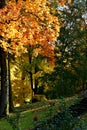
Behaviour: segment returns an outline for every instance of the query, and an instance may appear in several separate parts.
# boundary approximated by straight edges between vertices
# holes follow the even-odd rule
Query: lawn
[[[52,117],[52,116],[56,114],[60,111],[66,107],[67,107],[73,104],[79,100],[79,97],[78,99],[75,95],[74,97],[71,97],[62,99],[48,100],[43,102],[39,102],[31,104],[28,104],[23,106],[19,108],[17,108],[15,109],[15,113],[10,114],[10,117],[8,121],[6,120],[8,119],[1,119],[0,122],[0,130],[17,130],[15,127],[16,126],[21,129],[18,130],[21,130],[29,130],[37,125],[44,120],[45,120]]]

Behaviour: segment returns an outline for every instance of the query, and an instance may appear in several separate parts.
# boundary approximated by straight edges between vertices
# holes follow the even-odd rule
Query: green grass
[[[79,117],[77,118],[78,122],[75,124],[74,128],[77,130],[87,130],[87,113],[84,114],[83,114]]]
[[[12,130],[12,126],[8,123],[6,119],[2,119],[1,121],[0,119],[0,130]]]
[[[17,108],[15,109],[16,113],[17,114],[14,114],[10,115],[10,120],[13,122],[9,123],[8,123],[6,119],[4,119],[0,120],[0,130],[13,130],[12,125],[13,127],[16,123],[17,125],[20,129],[21,130],[31,130],[29,129],[34,127],[34,126],[42,121],[48,119],[46,118],[50,118],[50,116],[52,116],[56,114],[60,111],[60,107],[61,109],[63,108],[67,106],[67,107],[76,102],[77,101],[77,97],[73,97],[71,98],[61,99],[49,100],[44,102],[40,102],[26,105],[19,108]],[[38,117],[38,121],[34,121],[34,117],[36,116]],[[53,105],[51,104],[52,102],[53,104]],[[19,116],[19,117],[16,116],[20,115]]]
[[[81,116],[81,117],[87,126],[87,113]]]

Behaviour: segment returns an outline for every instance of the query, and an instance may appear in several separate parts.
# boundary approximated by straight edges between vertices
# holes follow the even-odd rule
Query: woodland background
[[[87,89],[87,11],[86,13],[87,8],[87,4],[86,0],[67,0],[69,1],[63,0],[59,1],[55,0],[54,1],[40,0],[0,0],[0,116],[4,116],[13,110],[15,106],[19,106],[28,103],[45,100],[58,98],[59,97],[64,97],[71,96],[77,94],[81,91]]]

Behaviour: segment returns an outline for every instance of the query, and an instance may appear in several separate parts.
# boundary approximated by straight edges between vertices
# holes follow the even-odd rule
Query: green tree
[[[84,1],[77,1],[79,2],[73,1],[72,3],[68,4],[64,7],[59,6],[58,8],[58,12],[60,17],[61,27],[60,31],[60,35],[57,40],[55,44],[56,66],[55,64],[54,72],[51,74],[50,75],[46,74],[45,80],[47,79],[48,84],[51,86],[52,91],[55,91],[55,97],[59,95],[60,96],[69,95],[74,93],[80,86],[83,87],[85,86],[86,89],[87,85],[87,66],[87,54],[86,35],[87,31],[85,25],[86,24],[84,20],[83,16],[85,13],[85,6],[86,2]],[[52,95],[54,96],[53,93]],[[82,8],[79,8],[80,7]]]
[[[49,66],[47,65],[51,63],[48,63],[47,58],[48,60],[48,57],[44,57],[44,56],[40,54],[36,55],[36,48],[33,46],[29,46],[28,49],[28,53],[22,55],[21,59],[19,65],[20,63],[21,68],[20,68],[23,72],[23,78],[22,76],[23,80],[26,76],[27,75],[28,75],[31,88],[34,94],[37,94],[39,89],[39,85],[40,87],[42,83],[41,84],[41,79],[40,79],[46,69],[45,66]]]

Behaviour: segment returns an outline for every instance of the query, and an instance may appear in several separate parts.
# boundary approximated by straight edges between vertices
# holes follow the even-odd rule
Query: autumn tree
[[[53,48],[52,44],[55,42],[53,42],[58,34],[59,30],[59,26],[58,19],[54,16],[51,13],[50,15],[50,10],[47,5],[47,1],[32,1],[26,0],[28,1],[23,1],[19,0],[16,4],[16,2],[8,2],[7,6],[0,11],[0,13],[2,17],[0,17],[0,24],[1,24],[0,28],[1,32],[1,36],[2,36],[4,40],[1,40],[1,46],[7,51],[15,53],[15,52],[18,53],[21,49],[25,49],[23,47],[29,44],[30,45],[34,44],[37,45],[39,44],[40,46],[41,47],[36,50],[38,51],[45,55],[46,55],[46,53],[50,54],[47,52],[53,49]],[[43,48],[48,49],[48,51],[44,53],[44,49]],[[38,8],[35,7],[39,6],[38,7]],[[48,47],[45,46],[48,45]],[[48,48],[49,46],[49,50]]]
[[[6,102],[7,88],[7,83],[6,79],[7,73],[6,60],[6,54],[4,50],[2,50],[4,49],[0,47],[0,65],[1,75],[0,73],[1,77],[1,83],[0,81],[1,85],[0,83],[1,88],[0,89],[1,89],[0,92],[0,117],[6,114]],[[5,1],[3,0],[4,1],[1,0],[0,3],[0,9],[2,9],[5,5]],[[0,34],[0,40],[3,38]]]
[[[37,0],[33,1],[29,0],[24,1],[20,0],[16,1],[12,0],[13,1],[8,1],[6,6],[4,8],[0,9],[0,48],[4,50],[2,51],[9,53],[17,55],[15,56],[20,56],[22,52],[29,52],[27,48],[29,47],[33,47],[34,45],[35,49],[34,54],[37,55],[40,53],[41,55],[46,56],[50,59],[54,60],[54,51],[53,53],[54,47],[54,42],[59,34],[59,24],[58,19],[51,11],[50,4],[51,3],[46,0]],[[5,75],[6,77],[6,72]],[[5,97],[6,99],[6,96]]]

